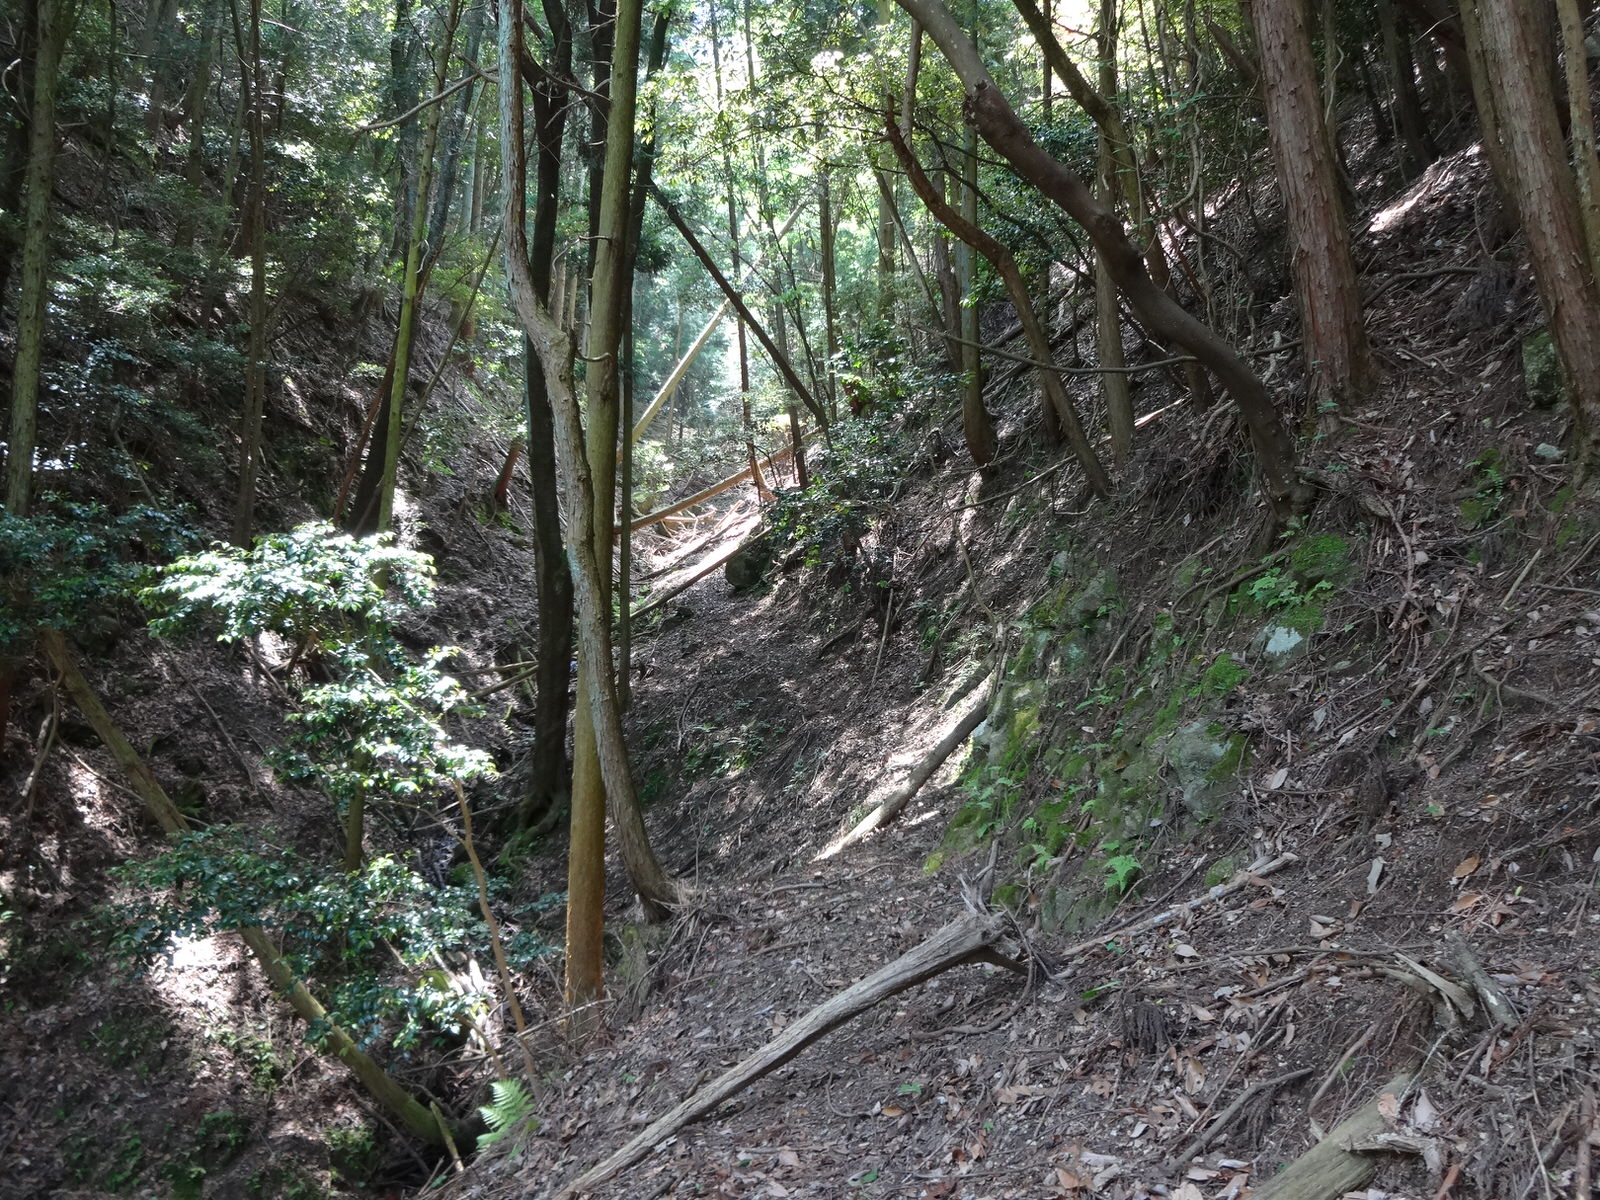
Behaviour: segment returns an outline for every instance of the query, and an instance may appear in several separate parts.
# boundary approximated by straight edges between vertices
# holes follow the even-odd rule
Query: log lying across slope
[[[616,1152],[556,1193],[556,1200],[573,1200],[642,1160],[653,1147],[791,1059],[814,1042],[885,999],[961,964],[987,960],[1011,967],[1016,965],[996,948],[1007,925],[997,913],[968,913],[944,926],[907,953],[814,1008],[784,1030],[781,1035],[651,1123]]]

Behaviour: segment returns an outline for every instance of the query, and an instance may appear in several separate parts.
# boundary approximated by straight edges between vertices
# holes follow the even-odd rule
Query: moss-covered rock
[[[1530,402],[1539,407],[1552,407],[1565,399],[1566,388],[1559,360],[1548,329],[1539,329],[1525,338],[1522,345],[1522,359],[1525,390]]]

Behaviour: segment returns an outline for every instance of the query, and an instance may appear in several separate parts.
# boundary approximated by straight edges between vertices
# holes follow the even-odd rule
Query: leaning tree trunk
[[[1488,99],[1497,119],[1501,156],[1490,161],[1510,173],[1503,186],[1515,198],[1552,338],[1564,368],[1574,420],[1573,441],[1580,462],[1591,463],[1600,445],[1600,336],[1600,298],[1580,216],[1574,176],[1567,160],[1552,81],[1551,49],[1536,6],[1515,0],[1467,0],[1463,7],[1470,42],[1482,57]]]
[[[1021,322],[1032,354],[1041,364],[1053,361],[1049,336],[1034,312],[1025,281],[1010,252],[967,217],[957,213],[937,192],[896,126],[891,122],[887,128],[887,136],[913,187],[935,218],[965,244],[985,256],[1000,276]],[[1104,497],[1110,494],[1111,484],[1088,439],[1075,408],[1057,372],[1042,366],[1038,368],[1042,387],[1094,494]]]
[[[33,452],[37,441],[38,398],[47,313],[50,209],[56,147],[55,102],[60,62],[71,24],[71,0],[38,0],[36,14],[36,47],[32,85],[33,101],[29,122],[28,162],[24,182],[22,270],[13,371],[12,406],[7,453],[5,508],[12,516],[25,516],[31,498]]]
[[[532,342],[525,337],[525,393],[529,434],[527,448],[535,546],[539,626],[536,652],[534,724],[528,783],[518,815],[523,827],[558,818],[570,791],[566,747],[570,655],[573,630],[573,582],[561,530],[555,457],[553,415],[543,372]],[[568,90],[562,81],[570,77],[572,64],[572,30],[560,0],[547,0],[544,7],[552,43],[550,71],[534,88],[537,193],[529,263],[531,285],[542,303],[550,303],[561,181],[561,153],[566,124]]]
[[[1286,211],[1293,256],[1292,265],[1303,336],[1303,354],[1310,376],[1310,398],[1315,412],[1328,415],[1363,395],[1370,385],[1372,370],[1359,291],[1339,189],[1338,170],[1317,92],[1317,75],[1303,0],[1255,0],[1249,6],[1262,62],[1262,87],[1270,141]]]
[[[966,89],[971,114],[979,133],[1007,161],[1086,230],[1133,309],[1153,335],[1184,348],[1214,373],[1231,395],[1252,437],[1267,499],[1277,518],[1284,521],[1304,506],[1307,491],[1297,477],[1295,445],[1265,386],[1235,349],[1153,283],[1119,218],[1094,197],[1084,181],[1040,148],[983,66],[973,41],[960,30],[940,0],[897,0],[914,19],[920,21],[948,59]]]
[[[590,364],[587,454],[573,375],[574,344],[537,295],[530,276],[524,220],[526,173],[521,89],[514,83],[522,52],[520,0],[501,0],[498,57],[502,81],[500,122],[503,159],[503,222],[513,303],[520,323],[537,350],[553,408],[557,456],[573,515],[569,542],[575,555],[579,653],[579,734],[588,733],[575,747],[568,905],[568,1001],[585,1014],[577,1021],[578,1030],[593,1029],[603,991],[604,835],[608,799],[623,858],[648,918],[661,920],[679,899],[679,887],[661,868],[650,849],[630,772],[613,675],[609,593],[617,426],[616,351],[620,341],[620,266],[625,256],[629,164],[632,154],[637,62],[642,10],[639,0],[622,0],[617,13],[603,202],[599,211],[602,240],[597,248],[589,349],[608,348],[607,357]]]

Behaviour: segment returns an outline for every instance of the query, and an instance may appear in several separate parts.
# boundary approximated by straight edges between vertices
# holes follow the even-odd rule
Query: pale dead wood
[[[1298,855],[1287,852],[1271,860],[1259,862],[1238,872],[1230,882],[1217,885],[1203,894],[1155,913],[1120,929],[1082,941],[1057,952],[1062,960],[1102,949],[1113,941],[1138,935],[1165,924],[1211,903],[1230,897],[1281,869],[1300,860]]]
[[[1501,987],[1489,976],[1459,932],[1451,931],[1446,939],[1458,968],[1471,984],[1493,1020],[1505,1029],[1514,1029],[1521,1023],[1516,1010]]]
[[[1371,1177],[1375,1168],[1372,1158],[1352,1151],[1350,1147],[1383,1130],[1385,1122],[1380,1106],[1385,1095],[1399,1098],[1412,1081],[1411,1072],[1404,1072],[1395,1076],[1354,1113],[1333,1129],[1330,1134],[1253,1193],[1254,1200],[1333,1200],[1364,1185]]]
[[[987,691],[916,766],[905,784],[887,797],[845,834],[836,839],[817,854],[815,860],[831,858],[847,847],[862,840],[894,819],[907,805],[957,748],[962,745],[984,719],[990,707],[992,695]]]
[[[998,914],[969,912],[944,926],[907,953],[814,1008],[785,1029],[781,1035],[651,1123],[617,1151],[554,1194],[554,1200],[572,1200],[641,1161],[655,1146],[791,1059],[814,1042],[884,1000],[956,966],[977,961],[1011,962],[995,949],[1008,925]]]
[[[750,543],[746,541],[736,541],[729,546],[708,556],[693,567],[688,575],[669,585],[653,596],[651,600],[634,611],[633,616],[636,620],[659,608],[697,582],[724,565]]]
[[[750,476],[752,468],[748,467],[713,484],[689,497],[632,521],[630,527],[631,531],[637,532],[676,514],[697,506],[729,490]],[[792,447],[786,447],[756,464],[764,471],[793,454]],[[818,431],[814,430],[801,436],[802,445],[817,436]]]

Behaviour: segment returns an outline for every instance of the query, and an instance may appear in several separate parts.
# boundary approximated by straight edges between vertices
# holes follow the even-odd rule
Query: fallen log
[[[705,558],[693,568],[688,576],[670,583],[652,597],[648,603],[636,609],[633,616],[636,621],[658,608],[725,564],[747,544],[744,540],[737,540],[731,545]]]
[[[989,960],[1014,969],[1016,964],[996,949],[1007,925],[998,914],[970,912],[949,923],[902,956],[814,1008],[785,1029],[781,1035],[651,1123],[617,1151],[557,1192],[554,1200],[572,1200],[643,1160],[655,1146],[791,1059],[814,1042],[885,999],[962,964]]]
[[[1412,1073],[1406,1072],[1395,1076],[1353,1114],[1338,1125],[1321,1141],[1252,1193],[1254,1200],[1333,1200],[1363,1186],[1373,1175],[1375,1168],[1373,1157],[1350,1148],[1384,1129],[1385,1095],[1394,1106],[1411,1082]]]
[[[987,689],[980,700],[973,705],[914,769],[906,783],[881,802],[846,833],[832,842],[814,857],[818,861],[833,857],[844,849],[864,839],[897,817],[940,767],[983,721],[989,709],[992,697]]]
[[[676,514],[697,506],[737,485],[752,474],[749,466],[687,498],[632,521],[630,525],[631,531],[637,532]],[[760,461],[757,466],[765,470],[792,455],[792,447],[787,447]],[[802,436],[802,443],[813,439],[819,431],[814,430]]]

